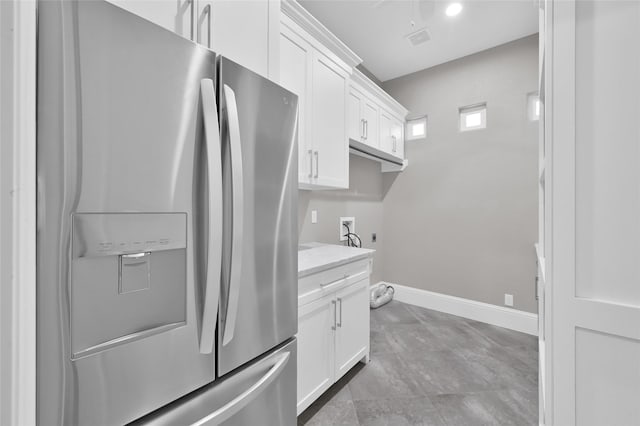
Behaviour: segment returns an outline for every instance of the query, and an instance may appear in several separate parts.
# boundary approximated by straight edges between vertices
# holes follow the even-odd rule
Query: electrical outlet
[[[377,235],[376,233],[372,233],[372,241],[374,244],[377,240]]]
[[[514,304],[513,295],[509,294],[505,294],[504,297],[504,304],[507,306],[511,306],[511,308]]]
[[[339,222],[339,241],[347,241],[346,233],[347,235],[347,228],[345,224],[347,225],[350,233],[355,233],[355,217],[340,217]]]
[[[311,222],[312,224],[316,224],[318,221],[317,214],[317,210],[312,210],[311,213]]]

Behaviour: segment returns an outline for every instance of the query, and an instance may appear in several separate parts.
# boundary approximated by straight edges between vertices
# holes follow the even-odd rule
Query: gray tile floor
[[[358,364],[304,412],[298,417],[298,425],[390,425],[394,426],[411,425],[538,425],[538,366],[537,339],[533,336],[462,318],[393,301],[371,313],[371,361],[368,365]]]

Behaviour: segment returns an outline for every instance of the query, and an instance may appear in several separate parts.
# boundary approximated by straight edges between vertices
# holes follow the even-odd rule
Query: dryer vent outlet
[[[340,217],[339,222],[339,241],[347,241],[347,235],[346,237],[347,232],[355,233],[355,217]],[[349,231],[347,231],[347,226],[348,228]]]

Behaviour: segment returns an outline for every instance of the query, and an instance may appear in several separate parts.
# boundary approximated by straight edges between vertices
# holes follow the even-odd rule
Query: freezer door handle
[[[212,425],[217,425],[227,420],[239,412],[247,406],[269,386],[281,373],[285,369],[290,357],[290,352],[286,352],[281,355],[279,360],[270,368],[268,372],[244,392],[217,410],[203,418],[193,424],[193,426]]]
[[[220,288],[220,279],[222,255],[222,234],[223,228],[222,207],[222,168],[220,146],[220,136],[218,124],[218,118],[214,86],[212,79],[202,79],[201,84],[201,94],[203,110],[208,173],[208,208],[209,212],[208,225],[209,230],[207,252],[205,297],[203,310],[200,343],[200,353],[207,354],[212,352],[215,338],[215,328],[218,311]]]
[[[223,88],[226,105],[231,155],[232,195],[232,234],[231,263],[229,276],[227,312],[225,322],[223,336],[223,346],[227,345],[233,338],[239,302],[243,246],[244,189],[243,182],[243,176],[242,153],[238,112],[235,93],[226,83]]]

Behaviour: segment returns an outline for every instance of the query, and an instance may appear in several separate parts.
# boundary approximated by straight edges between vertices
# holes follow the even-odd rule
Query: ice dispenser
[[[70,290],[71,312],[71,345],[74,359],[167,331],[186,324],[186,256],[187,215],[183,213],[80,213],[73,215],[71,281]]]

